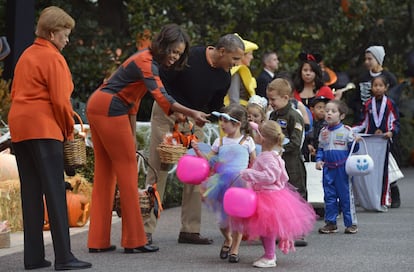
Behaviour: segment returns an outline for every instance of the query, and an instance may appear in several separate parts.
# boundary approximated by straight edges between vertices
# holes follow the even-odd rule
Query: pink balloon
[[[191,184],[198,185],[208,177],[210,170],[209,163],[205,158],[189,155],[183,155],[179,160],[177,166],[176,174],[178,178],[181,182]]]
[[[253,190],[244,188],[235,187],[231,187],[225,192],[223,201],[224,209],[227,214],[231,216],[243,218],[247,218],[251,216],[255,213],[257,204],[257,198],[256,194]]]

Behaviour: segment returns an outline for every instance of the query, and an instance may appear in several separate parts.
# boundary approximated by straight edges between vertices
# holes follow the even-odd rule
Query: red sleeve
[[[298,101],[302,101],[299,93],[297,90],[294,90],[293,94],[294,98]]]

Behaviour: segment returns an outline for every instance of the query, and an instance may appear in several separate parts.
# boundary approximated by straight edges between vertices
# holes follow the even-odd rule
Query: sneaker
[[[319,233],[324,234],[329,234],[338,232],[338,229],[336,224],[328,223],[323,227],[319,228]]]
[[[262,257],[253,263],[253,266],[256,267],[261,268],[265,268],[276,267],[276,258],[270,259],[269,259]]]
[[[345,231],[343,232],[346,234],[356,234],[358,231],[358,229],[356,225],[351,225],[350,227],[346,227]]]

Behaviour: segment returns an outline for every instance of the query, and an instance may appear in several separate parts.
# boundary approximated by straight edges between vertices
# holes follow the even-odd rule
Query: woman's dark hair
[[[315,78],[314,80],[315,84],[314,93],[316,94],[317,90],[319,90],[324,85],[322,71],[318,63],[314,61],[310,60],[303,60],[300,66],[297,70],[294,79],[294,84],[295,88],[299,93],[303,91],[304,87],[304,81],[303,81],[301,72],[303,67],[306,63],[310,65],[313,72],[315,72]]]
[[[174,63],[170,69],[181,70],[186,66],[188,57],[190,44],[190,40],[188,35],[179,25],[175,24],[168,24],[163,26],[159,33],[154,37],[152,41],[150,50],[154,58],[160,65],[164,65],[166,59],[173,49],[173,46],[175,46],[179,43],[185,43],[185,49],[183,53],[178,60]]]

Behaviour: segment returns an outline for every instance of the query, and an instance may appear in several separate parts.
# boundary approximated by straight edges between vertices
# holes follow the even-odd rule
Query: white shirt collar
[[[271,77],[272,79],[274,77],[274,73],[269,70],[265,68],[264,67],[264,71],[266,71]]]

